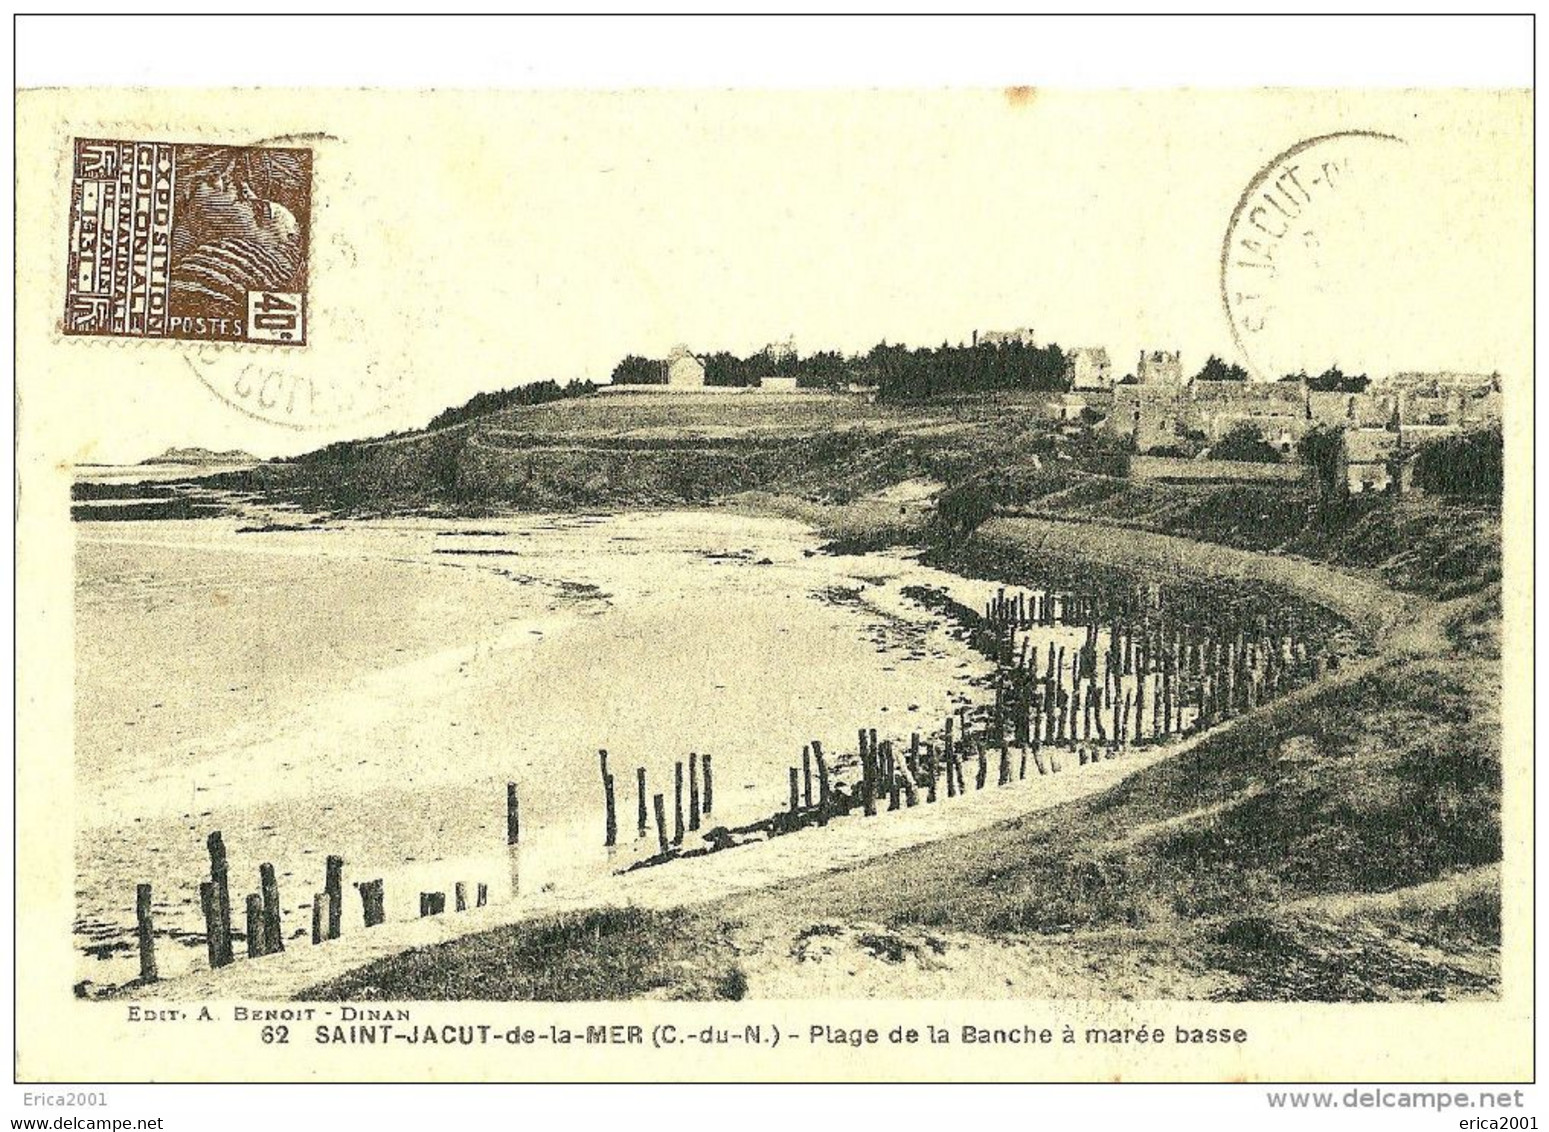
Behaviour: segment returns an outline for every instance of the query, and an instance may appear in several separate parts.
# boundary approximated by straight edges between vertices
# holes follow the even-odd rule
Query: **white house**
[[[671,388],[701,388],[705,386],[706,371],[704,363],[690,352],[685,344],[672,347],[664,364],[667,376],[666,385]]]

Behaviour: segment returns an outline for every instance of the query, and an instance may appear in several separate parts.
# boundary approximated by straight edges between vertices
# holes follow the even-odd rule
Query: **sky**
[[[604,380],[625,353],[662,356],[675,344],[744,354],[791,335],[800,350],[862,351],[880,340],[917,345],[965,342],[978,330],[1031,326],[1040,343],[1106,346],[1120,375],[1144,348],[1179,349],[1190,373],[1211,353],[1271,371],[1499,370],[1508,380],[1531,381],[1531,102],[1527,93],[1438,91],[1086,92],[1017,89],[906,92],[653,92],[26,91],[18,101],[18,199],[18,356],[25,424],[30,387],[37,429],[67,429],[74,461],[136,461],[175,444],[289,455],[335,440],[415,427],[476,393],[548,378]],[[70,145],[75,135],[249,143],[279,137],[314,149],[309,345],[297,348],[69,339],[60,336]],[[1262,168],[1304,139],[1352,129],[1389,133],[1400,143],[1313,150],[1348,169],[1340,189],[1308,208],[1309,236],[1275,296],[1275,340],[1243,356],[1223,307],[1220,257],[1236,205]]]

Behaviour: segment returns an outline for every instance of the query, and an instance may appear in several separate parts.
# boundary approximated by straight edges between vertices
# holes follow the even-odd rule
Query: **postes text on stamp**
[[[306,344],[306,302],[312,157],[309,149],[87,139],[75,139],[71,184],[68,269],[63,330],[69,335],[245,342],[295,346]]]

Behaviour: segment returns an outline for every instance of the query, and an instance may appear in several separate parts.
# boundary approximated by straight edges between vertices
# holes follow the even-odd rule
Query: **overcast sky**
[[[1498,369],[1511,380],[1530,380],[1531,282],[1530,99],[1522,93],[1114,92],[495,94],[248,91],[195,96],[30,92],[20,98],[20,341],[24,383],[46,382],[84,460],[132,460],[187,443],[285,455],[337,439],[417,426],[475,393],[546,378],[603,380],[624,353],[663,354],[675,343],[745,353],[792,334],[800,350],[862,350],[882,339],[921,346],[968,340],[974,330],[1032,326],[1040,342],[1107,346],[1121,375],[1144,346],[1180,349],[1191,373],[1212,352],[1243,361],[1222,305],[1220,255],[1234,206],[1265,163],[1306,138],[1352,128],[1393,133],[1405,144],[1343,150],[1352,175],[1314,218],[1319,246],[1280,293],[1270,369]],[[310,345],[295,351],[59,339],[70,136],[235,141],[312,134],[315,153]],[[353,409],[291,418],[307,428],[282,427],[236,410],[212,389],[231,390],[245,365],[350,391]],[[158,124],[104,128],[104,120]]]

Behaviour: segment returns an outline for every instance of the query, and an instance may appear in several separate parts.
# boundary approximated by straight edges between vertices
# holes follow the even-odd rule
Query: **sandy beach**
[[[715,755],[715,824],[735,826],[778,810],[785,797],[785,768],[812,737],[841,748],[857,726],[895,721],[898,734],[935,727],[989,667],[943,624],[900,593],[908,584],[945,587],[976,606],[990,587],[919,566],[903,554],[819,555],[810,529],[790,521],[707,511],[466,521],[419,519],[242,533],[238,521],[79,523],[77,555],[78,940],[81,978],[112,986],[133,977],[134,884],[153,884],[158,933],[182,946],[159,946],[164,977],[204,964],[197,881],[207,873],[205,834],[219,828],[231,855],[233,897],[256,889],[259,862],[276,864],[289,938],[303,933],[328,853],[345,857],[348,880],[385,878],[390,920],[415,916],[418,891],[488,883],[494,900],[509,897],[513,878],[504,847],[505,782],[519,783],[524,831],[518,888],[525,895],[583,890],[646,851],[634,838],[634,768],[645,766],[652,791],[671,791],[672,762],[696,751]],[[608,747],[622,787],[622,845],[611,859],[605,851],[597,750]]]

